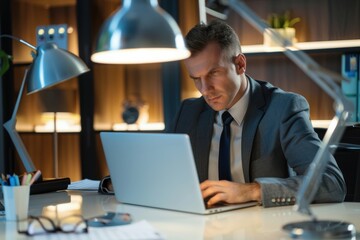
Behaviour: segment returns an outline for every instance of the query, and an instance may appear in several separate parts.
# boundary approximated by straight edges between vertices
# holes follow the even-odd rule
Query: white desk
[[[195,240],[199,239],[224,240],[231,239],[235,240],[244,239],[290,239],[289,235],[282,230],[282,226],[288,223],[296,221],[309,220],[308,218],[293,211],[292,206],[285,207],[265,208],[258,206],[206,216],[172,211],[141,207],[117,203],[113,196],[101,195],[94,192],[83,192],[69,191],[48,194],[32,195],[30,199],[30,209],[29,214],[34,215],[41,215],[44,206],[51,204],[55,205],[64,202],[70,202],[71,196],[79,195],[82,196],[82,204],[81,211],[84,217],[88,218],[103,214],[107,211],[129,212],[132,216],[134,221],[147,220],[151,225],[168,239],[188,239]],[[347,202],[336,204],[320,204],[312,205],[313,210],[320,220],[343,220],[354,224],[358,232],[360,232],[360,203],[353,203]],[[5,221],[4,217],[0,217],[0,239],[8,240],[21,239],[27,239],[26,235],[18,235],[16,229],[16,222],[9,222]]]

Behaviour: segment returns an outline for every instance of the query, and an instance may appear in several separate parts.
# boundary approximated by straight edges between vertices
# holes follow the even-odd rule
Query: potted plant
[[[269,46],[277,46],[282,45],[282,43],[273,38],[272,35],[278,34],[288,41],[289,43],[293,43],[295,40],[295,30],[294,25],[300,21],[299,17],[294,18],[290,18],[290,13],[291,12],[287,11],[283,14],[277,14],[273,13],[268,16],[267,22],[269,26],[269,29],[266,29],[264,33],[264,45]]]

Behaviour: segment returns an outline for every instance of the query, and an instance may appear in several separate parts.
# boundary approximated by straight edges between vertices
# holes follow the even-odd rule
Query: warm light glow
[[[126,49],[120,50],[106,51],[94,53],[91,57],[92,62],[111,64],[142,64],[149,63],[166,62],[180,60],[190,57],[190,52],[185,49],[180,50],[171,48],[137,48],[135,49]]]
[[[60,27],[58,30],[59,35],[60,34],[64,34],[65,32],[65,28],[64,27]]]
[[[359,47],[360,45],[360,41],[359,39],[356,39],[352,40],[344,40],[326,41],[306,42],[302,42],[294,43],[294,48],[293,48],[295,51],[295,48],[301,50],[314,50],[325,49],[346,48]],[[285,49],[282,47],[268,47],[264,45],[243,45],[242,47],[242,51],[244,54],[251,53],[255,53],[276,52],[283,52]]]
[[[67,30],[68,35],[69,34],[73,33],[74,30],[73,27],[69,26]]]
[[[53,28],[49,28],[48,33],[49,35],[53,35],[55,33],[55,29]]]
[[[83,201],[82,196],[76,195],[71,195],[70,198],[71,198],[71,202],[70,203],[66,203],[54,205],[50,205],[43,208],[42,213],[42,215],[50,218],[54,220],[59,220],[64,218],[65,217],[73,215],[79,215],[81,214],[81,210],[82,202]]]
[[[80,119],[80,116],[76,114],[70,113],[59,112],[56,116],[56,128],[57,132],[79,132],[81,131],[81,127],[79,123]],[[36,131],[34,132],[54,132],[54,113],[52,112],[45,112],[41,114],[41,119],[42,125],[36,125],[34,130]]]
[[[40,28],[38,31],[38,35],[44,35],[45,33],[44,29]]]
[[[116,131],[129,131],[148,130],[164,130],[165,128],[165,127],[164,123],[160,122],[155,122],[151,123],[134,124],[118,123],[113,125],[113,130]]]

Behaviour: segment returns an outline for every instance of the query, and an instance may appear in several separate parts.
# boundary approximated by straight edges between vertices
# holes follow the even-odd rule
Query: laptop
[[[189,136],[184,134],[151,133],[117,132],[101,132],[100,136],[107,164],[110,174],[115,194],[116,200],[123,203],[165,209],[200,214],[208,214],[248,207],[256,205],[256,202],[252,202],[233,205],[226,205],[207,208],[202,197],[200,187]]]

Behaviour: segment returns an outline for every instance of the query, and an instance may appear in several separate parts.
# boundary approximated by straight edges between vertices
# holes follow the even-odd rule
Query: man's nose
[[[203,95],[207,94],[207,92],[211,89],[211,85],[207,79],[205,78],[201,78],[201,84],[200,91],[202,94]]]

